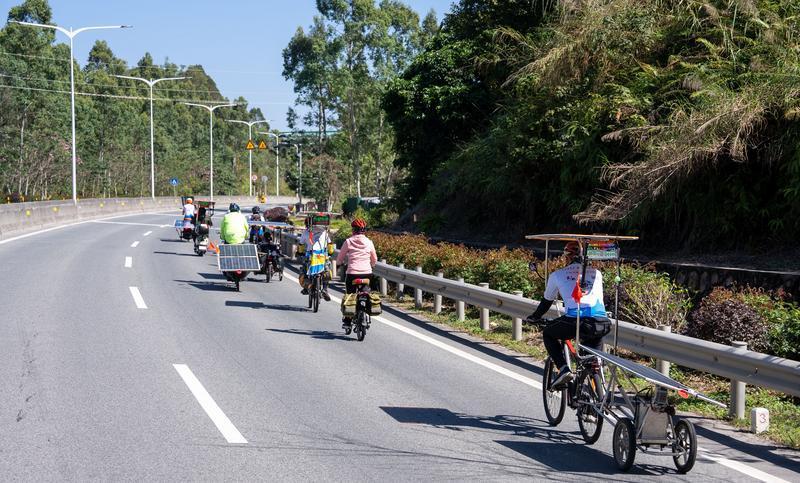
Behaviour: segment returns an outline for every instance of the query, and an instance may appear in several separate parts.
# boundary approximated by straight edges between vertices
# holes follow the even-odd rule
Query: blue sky
[[[281,53],[298,26],[307,27],[316,13],[315,0],[160,0],[50,0],[54,22],[60,26],[77,28],[85,26],[123,24],[133,25],[134,29],[85,32],[76,37],[75,48],[76,56],[83,66],[95,39],[105,39],[116,55],[134,64],[148,51],[158,64],[167,59],[179,65],[201,64],[216,81],[223,95],[231,99],[242,95],[254,106],[260,107],[267,118],[274,121],[273,127],[284,130],[286,109],[295,101],[291,83],[283,79]],[[453,0],[404,0],[423,17],[432,7],[440,20],[450,9]],[[4,17],[12,6],[20,4],[23,0],[0,0],[0,11]],[[65,42],[66,38],[58,33],[56,42]]]

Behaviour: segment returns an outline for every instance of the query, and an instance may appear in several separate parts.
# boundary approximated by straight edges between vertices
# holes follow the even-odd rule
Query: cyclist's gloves
[[[549,310],[554,301],[543,298],[540,302],[535,312],[530,315],[526,320],[537,324],[541,323],[542,316]]]

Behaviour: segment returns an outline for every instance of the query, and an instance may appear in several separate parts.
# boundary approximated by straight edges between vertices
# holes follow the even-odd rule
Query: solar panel
[[[260,269],[260,264],[257,252],[257,247],[253,244],[222,244],[219,245],[218,262],[219,269],[222,271],[234,271],[238,270],[247,271],[256,271]]]
[[[662,374],[654,369],[596,349],[592,349],[581,345],[581,349],[600,358],[609,363],[617,366],[623,370],[642,378],[651,383],[670,389],[678,391],[684,391],[690,395],[721,406],[726,407],[725,405],[708,397],[669,377]]]

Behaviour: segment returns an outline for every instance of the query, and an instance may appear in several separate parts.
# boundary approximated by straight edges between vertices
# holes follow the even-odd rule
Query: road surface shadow
[[[711,450],[712,453],[747,463],[756,463],[760,460],[766,461],[779,467],[800,473],[800,455],[787,448],[782,448],[769,443],[763,444],[753,443],[739,439],[725,433],[714,431],[700,426],[700,422],[704,418],[683,416],[687,419],[695,419],[700,421],[695,423],[695,427],[697,435],[720,444],[727,449],[731,449],[745,454],[730,455],[726,456],[727,452]],[[791,456],[779,454],[774,451],[785,449]],[[736,431],[731,433],[735,435]]]
[[[287,334],[308,336],[315,339],[332,340],[339,340],[354,341],[357,339],[328,331],[310,330],[288,329],[264,329],[268,331]]]
[[[234,284],[226,283],[220,283],[202,282],[187,280],[172,280],[175,282],[183,283],[202,290],[207,291],[220,291],[235,292]]]
[[[237,301],[228,300],[225,304],[226,306],[237,307],[242,307],[256,309],[266,309],[296,312],[310,312],[310,309],[303,307],[279,304],[265,304],[261,302]]]
[[[549,467],[555,471],[570,473],[588,473],[610,475],[618,474],[633,475],[679,475],[675,469],[648,464],[635,464],[629,471],[622,473],[617,467],[612,456],[584,444],[582,439],[574,442],[542,441],[495,441],[496,443]]]
[[[220,273],[198,273],[198,275],[199,275],[205,279],[216,280],[225,280],[224,274]]]
[[[160,241],[164,242],[173,243],[190,243],[190,241],[179,239],[172,238],[168,239],[160,238]]]
[[[456,431],[467,431],[471,430],[506,434],[533,439],[535,441],[503,440],[495,440],[494,442],[560,472],[589,473],[611,475],[620,473],[612,458],[602,451],[586,445],[577,431],[569,432],[550,427],[547,422],[525,417],[505,415],[487,416],[475,416],[455,413],[445,408],[411,407],[394,407],[380,406],[381,409],[398,422],[408,424],[419,424]],[[648,465],[637,465],[628,473],[653,475],[676,474],[677,472],[664,467]]]
[[[158,251],[154,251],[153,254],[176,255],[174,256],[189,256],[197,258],[198,257],[196,254],[192,253],[182,253],[172,252]]]

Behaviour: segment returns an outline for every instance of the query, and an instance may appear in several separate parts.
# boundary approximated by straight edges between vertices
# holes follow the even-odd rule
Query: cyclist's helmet
[[[186,201],[187,204],[193,204],[193,199],[191,198],[187,198]]]
[[[239,205],[235,203],[231,203],[229,206],[229,212],[239,212],[240,210],[240,209]]]
[[[352,221],[351,226],[354,233],[357,233],[366,231],[367,225],[366,221],[360,218],[357,218]]]
[[[254,206],[252,209],[252,214],[257,214],[261,211],[259,206]]]
[[[570,241],[565,245],[564,250],[564,255],[575,257],[581,257],[581,251],[580,244],[576,241]]]

